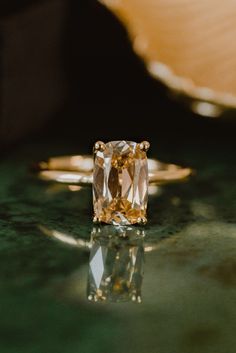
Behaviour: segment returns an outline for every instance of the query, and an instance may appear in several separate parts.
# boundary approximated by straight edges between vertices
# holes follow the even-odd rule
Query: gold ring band
[[[106,143],[99,141],[94,144],[94,157],[86,155],[68,156],[51,158],[45,162],[41,162],[37,165],[39,177],[44,180],[57,182],[67,184],[85,185],[92,184],[93,188],[94,223],[104,223],[116,225],[126,225],[137,224],[144,225],[147,221],[146,217],[148,198],[148,185],[153,184],[158,185],[185,180],[192,172],[190,168],[185,168],[172,164],[166,164],[154,159],[148,159],[147,154],[150,144],[146,141],[139,143],[128,141],[113,141]]]
[[[47,181],[55,181],[61,183],[85,186],[93,183],[93,174],[94,160],[92,156],[86,155],[75,155],[73,156],[63,156],[50,158],[46,161],[39,162],[37,165],[38,175],[40,179]],[[192,168],[184,168],[174,164],[163,163],[155,159],[148,159],[148,170],[149,184],[159,185],[186,180],[192,173]]]

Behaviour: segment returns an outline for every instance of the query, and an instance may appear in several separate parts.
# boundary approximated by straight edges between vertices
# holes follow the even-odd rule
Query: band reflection
[[[145,244],[145,230],[134,227],[116,227],[107,225],[94,227],[91,232],[91,236],[89,242],[83,239],[41,226],[40,229],[44,234],[69,245],[74,246],[84,251],[89,251],[88,279],[87,280],[87,300],[94,302],[129,302],[141,303],[142,299],[141,293],[144,270],[144,262],[145,254],[158,248],[158,244]]]

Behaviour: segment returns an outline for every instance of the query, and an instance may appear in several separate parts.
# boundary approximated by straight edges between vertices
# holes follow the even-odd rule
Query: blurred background
[[[234,0],[104,0],[102,4],[95,0],[1,0],[0,5],[0,149],[2,155],[0,168],[0,353],[117,353],[123,351],[130,353],[235,353],[236,301],[236,176],[235,134],[236,54],[235,30],[236,6]],[[29,166],[34,162],[55,155],[90,152],[94,141],[100,139],[107,141],[115,139],[149,140],[152,144],[149,154],[162,160],[192,167],[197,172],[188,182],[159,187],[157,195],[150,198],[149,217],[144,243],[156,249],[145,256],[143,281],[141,287],[142,303],[88,303],[87,288],[89,281],[89,252],[53,240],[50,233],[72,236],[87,243],[94,233],[91,217],[91,189],[43,183],[29,174]],[[103,274],[104,267],[101,261],[96,270]]]
[[[25,141],[39,139],[73,140],[78,145],[90,147],[95,139],[148,139],[152,142],[159,140],[167,140],[175,145],[195,137],[195,141],[199,141],[205,136],[211,139],[234,138],[234,111],[230,109],[224,110],[207,106],[196,107],[197,100],[191,100],[181,93],[174,93],[149,74],[144,62],[134,53],[132,43],[125,28],[107,8],[95,0],[40,0],[36,1],[26,0],[21,2],[13,1],[2,1],[0,7],[1,24],[0,41],[1,56],[0,67],[1,72],[0,111],[0,138],[2,149],[13,147]],[[203,49],[199,52],[187,53],[185,57],[193,63],[183,75],[191,75],[195,78],[197,68],[206,80],[200,79],[199,84],[207,84],[207,68],[212,67],[212,62],[205,61],[205,69],[202,63],[205,53]],[[122,11],[117,11],[117,1],[106,1],[128,26],[129,32],[133,31],[130,10],[134,8],[137,19],[142,1],[129,1]],[[169,43],[171,30],[163,28],[163,18],[159,26],[158,17],[156,21],[158,39],[155,46],[160,45],[161,60],[165,60],[165,51],[173,45],[173,34]],[[183,36],[187,31],[183,29],[177,33],[178,42],[171,55],[166,55],[168,65],[176,64],[177,73],[181,69],[179,52],[183,52],[181,45],[188,43]],[[209,75],[209,87],[223,82],[222,89],[226,90],[227,83],[232,94],[232,71],[225,75],[219,70],[220,79],[212,82],[213,74]],[[168,0],[166,9],[162,1],[157,1],[156,5],[160,5],[168,21],[168,13],[175,13],[177,19],[183,15],[175,4],[172,12],[168,12],[173,4]],[[227,51],[225,46],[214,52],[220,58]],[[139,19],[139,23],[150,22],[146,10],[145,16]],[[204,9],[197,8],[193,0],[193,12],[201,13]],[[195,112],[203,110],[203,115],[213,115],[213,117],[203,117]],[[181,8],[186,5],[183,0],[179,2]],[[199,61],[190,60],[198,55]],[[215,38],[215,34],[208,31],[209,35]],[[152,0],[148,9],[153,9]],[[173,52],[178,56],[174,61]],[[228,25],[226,32],[232,28]],[[164,39],[168,45],[163,44]],[[196,109],[192,112],[194,104]]]

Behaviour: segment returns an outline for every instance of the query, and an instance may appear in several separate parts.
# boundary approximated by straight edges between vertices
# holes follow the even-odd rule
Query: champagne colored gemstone
[[[93,192],[94,214],[97,219],[101,222],[117,225],[128,225],[138,223],[140,219],[145,219],[146,215],[148,195],[148,168],[146,152],[142,151],[137,143],[125,141],[114,141],[106,144],[104,151],[97,151],[95,157],[94,173],[93,178]]]

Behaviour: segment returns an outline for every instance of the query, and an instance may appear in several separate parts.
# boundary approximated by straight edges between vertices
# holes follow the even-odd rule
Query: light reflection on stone
[[[105,226],[93,229],[91,239],[91,247],[89,263],[89,268],[87,292],[88,299],[95,302],[99,301],[116,302],[122,302],[129,301],[141,303],[141,290],[143,275],[144,252],[143,239],[144,235],[143,231],[133,227],[119,227]]]
[[[129,225],[139,223],[142,219],[146,224],[146,216],[148,197],[148,162],[146,153],[139,143],[127,141],[112,141],[104,145],[104,150],[96,152],[94,161],[93,182],[93,193],[94,215],[99,222],[115,225]]]

